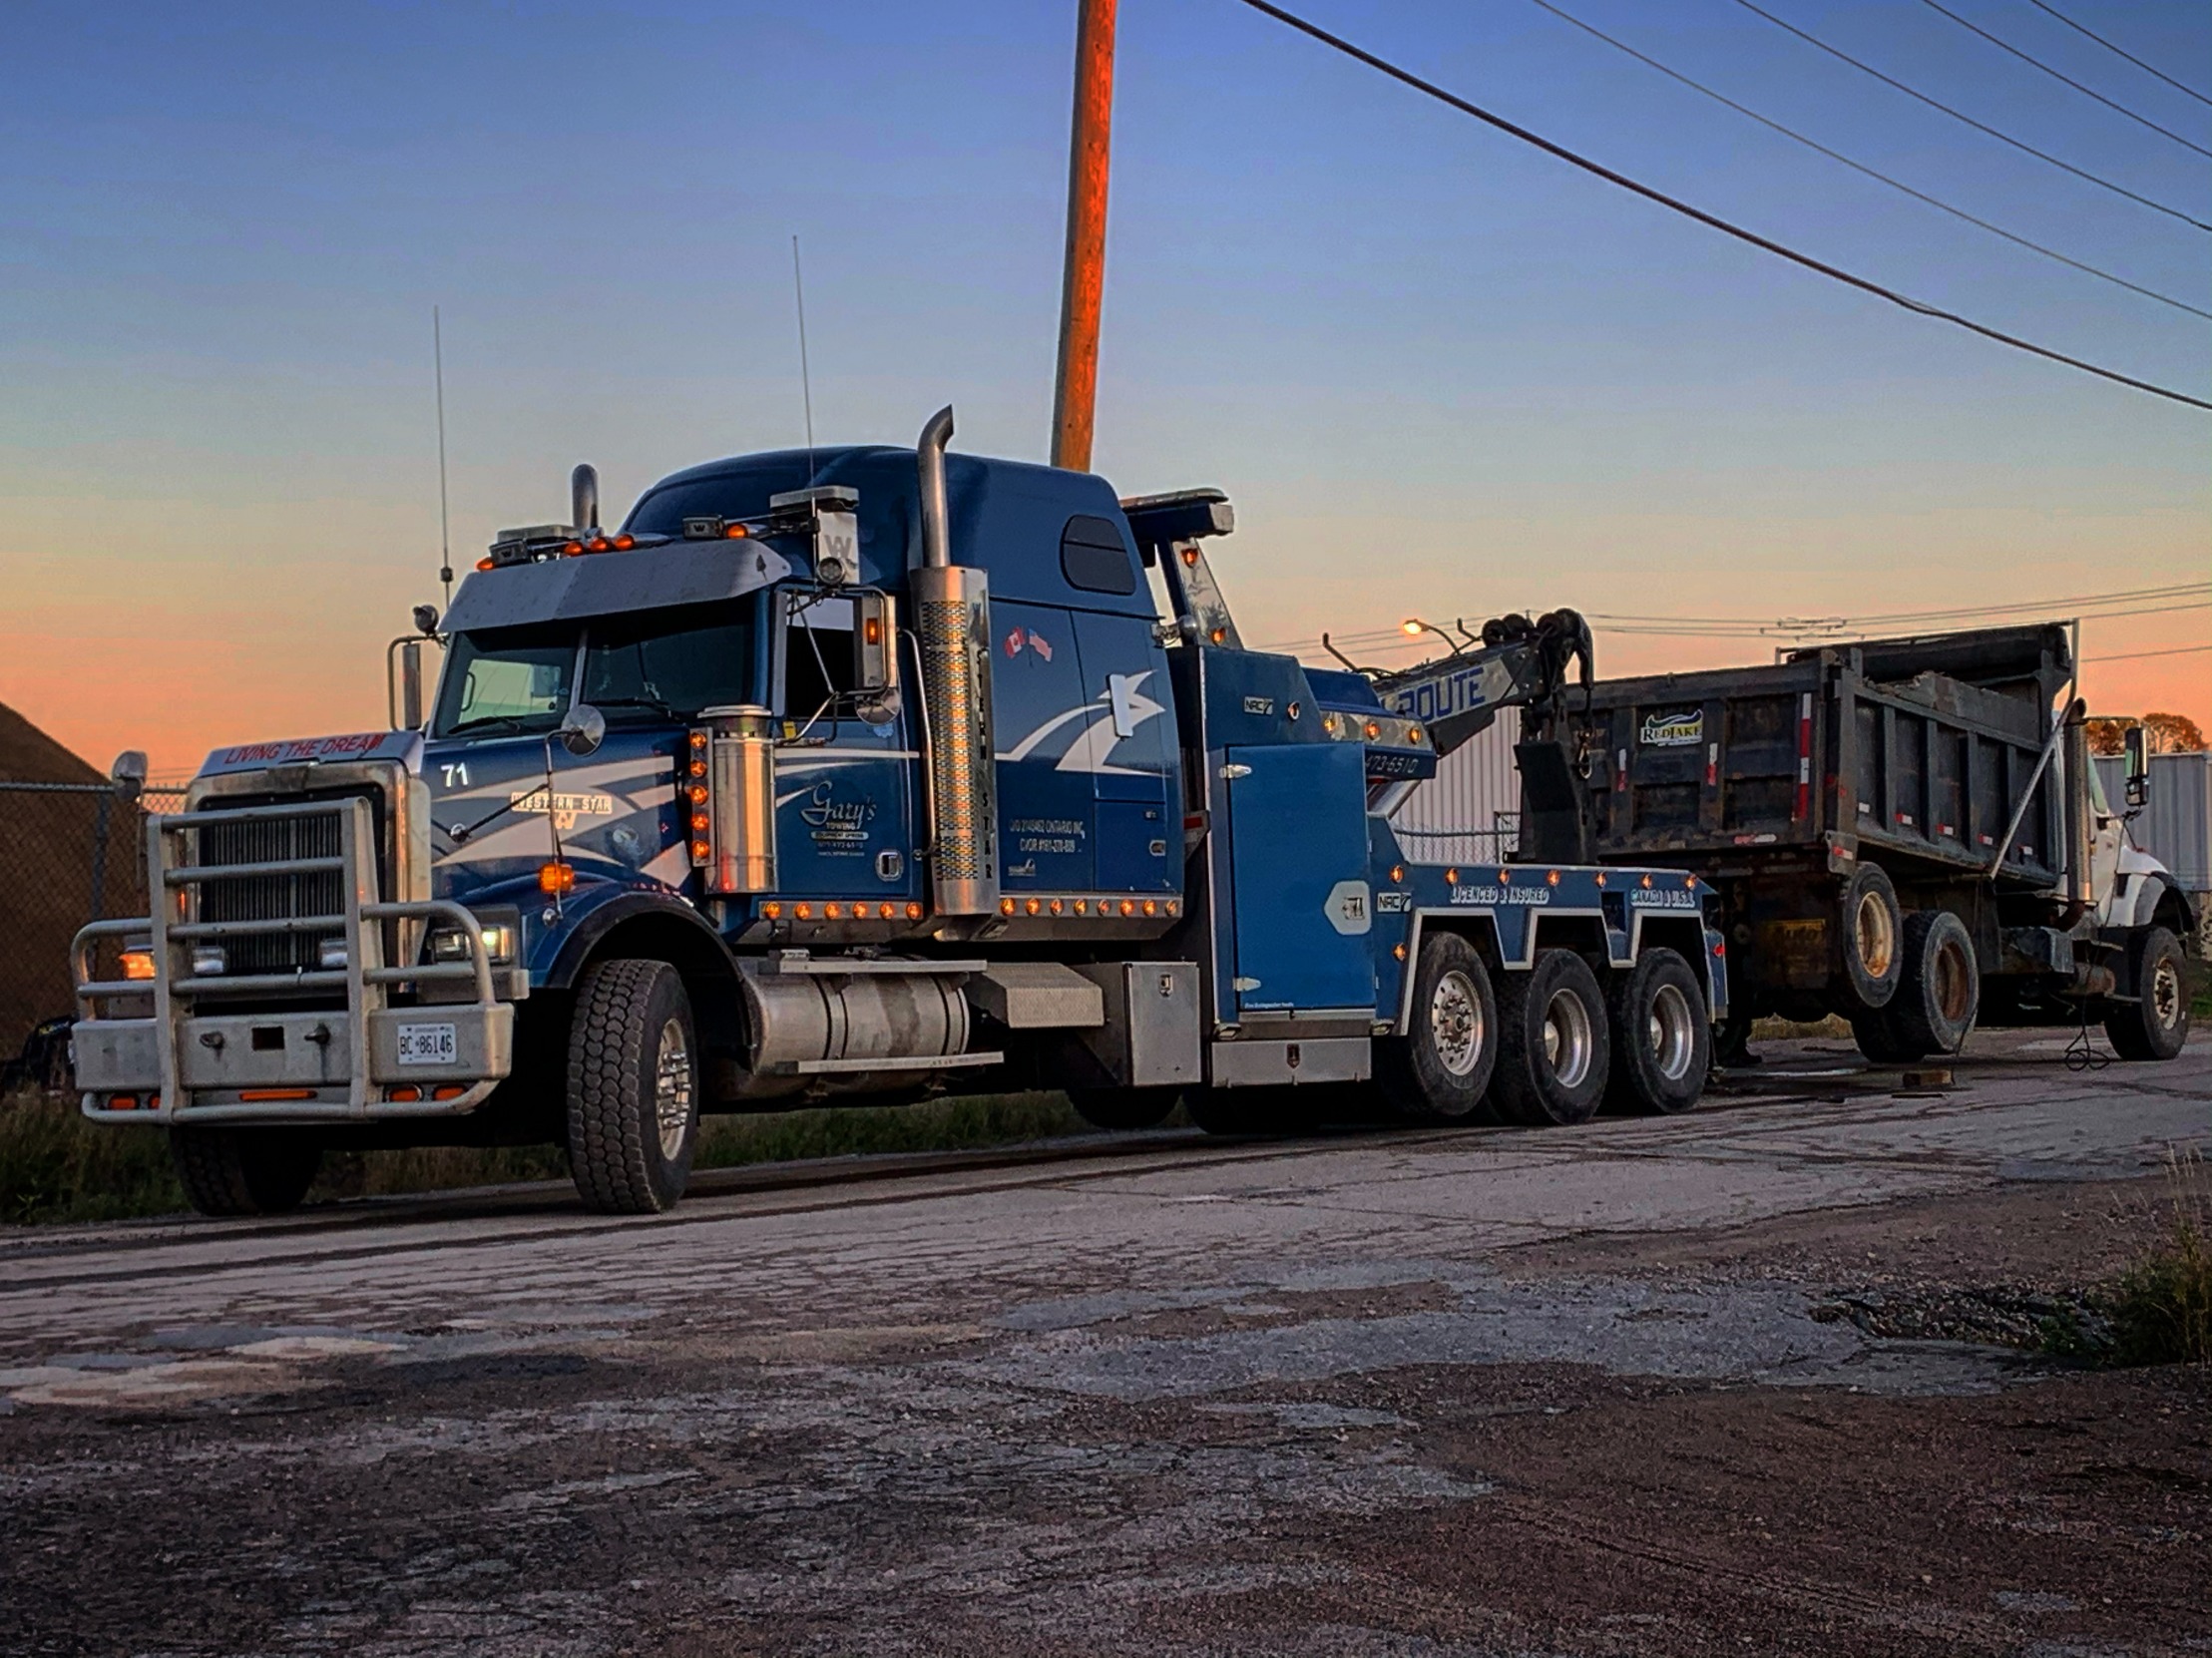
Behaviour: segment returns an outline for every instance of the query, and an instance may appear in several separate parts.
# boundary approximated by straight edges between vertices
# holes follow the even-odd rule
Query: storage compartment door
[[[1357,744],[1318,743],[1271,747],[1232,747],[1226,751],[1230,766],[1229,799],[1234,917],[1236,1006],[1241,1016],[1266,1010],[1374,1009],[1375,985],[1370,939],[1372,915],[1365,806],[1364,750]]]

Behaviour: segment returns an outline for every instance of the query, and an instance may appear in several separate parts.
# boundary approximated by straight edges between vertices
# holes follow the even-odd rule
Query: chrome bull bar
[[[314,1123],[462,1114],[475,1108],[512,1069],[514,1009],[499,999],[481,926],[470,910],[450,900],[383,900],[369,801],[351,795],[337,799],[190,811],[154,819],[149,826],[149,863],[159,901],[149,918],[94,922],[78,932],[71,950],[80,1018],[72,1037],[85,1115],[111,1121]],[[191,969],[195,947],[300,936],[343,941],[343,966],[197,975]],[[243,823],[279,836],[283,824],[336,818],[336,851],[226,863],[203,861],[197,830]],[[335,886],[337,904],[302,913],[203,919],[203,897],[212,883],[256,881],[286,901]],[[152,980],[96,979],[98,948],[103,940],[147,941],[155,963]],[[453,926],[467,940],[467,961],[388,964],[385,949],[413,957],[433,923]],[[394,1006],[395,988],[467,983],[474,1001]],[[151,1016],[108,1017],[111,1001],[150,998]],[[266,999],[311,998],[306,1008]],[[335,884],[294,879],[335,874]]]

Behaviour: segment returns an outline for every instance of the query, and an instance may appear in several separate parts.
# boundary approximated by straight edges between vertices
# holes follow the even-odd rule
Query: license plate
[[[454,1065],[457,1061],[457,1026],[447,1024],[401,1024],[397,1033],[397,1062],[402,1065]]]

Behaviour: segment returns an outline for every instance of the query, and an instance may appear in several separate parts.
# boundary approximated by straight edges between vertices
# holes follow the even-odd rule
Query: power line
[[[2179,91],[2212,108],[2212,100],[2180,81],[2166,74],[2061,12],[2044,0],[2029,0],[2039,9],[2073,30]]]
[[[1992,341],[2173,402],[2212,411],[2212,401],[2129,376],[2014,336],[1904,294],[1799,251],[1690,205],[1584,157],[1466,100],[1265,0],[1240,0],[1244,4],[1393,79],[1578,169],[1741,241],[1922,316],[1948,322]]]
[[[2065,596],[1988,605],[1814,619],[1699,617],[1662,617],[1584,612],[1585,619],[1611,632],[1645,632],[1675,636],[1769,638],[1782,634],[1801,637],[1816,633],[1995,620],[2024,613],[2074,615],[2087,622],[2212,607],[2212,582],[2195,582],[2101,594]],[[1402,626],[1330,634],[1333,642],[1368,649],[1386,643],[1411,645],[1430,633],[1407,634]],[[1261,648],[1288,648],[1307,641],[1295,640]],[[2136,607],[2114,611],[2113,606]]]
[[[1780,123],[1679,72],[1546,0],[1532,0],[1537,6],[1634,59],[1784,137],[1907,196],[2044,257],[2179,310],[2211,320],[2212,312],[2129,280],[2114,273],[2069,256],[1989,221],[1866,165]]]
[[[2211,233],[2212,223],[2180,209],[2141,195],[2107,179],[2062,160],[1964,113],[1858,59],[1749,0],[1736,0],[1737,4],[1819,50],[1946,115],[2038,160],[2114,194]]]
[[[1981,38],[2046,74],[2072,89],[2146,128],[2207,159],[2212,159],[2212,151],[2078,82],[1946,7],[1937,0],[1922,0],[1924,4]]]
[[[2212,650],[2212,642],[2186,646],[2127,652],[2081,658],[2083,665],[2106,662],[2196,653]]]

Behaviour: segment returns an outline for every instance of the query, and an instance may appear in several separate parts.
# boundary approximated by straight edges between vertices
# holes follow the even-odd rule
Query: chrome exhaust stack
[[[929,852],[933,911],[942,917],[994,916],[1000,899],[989,610],[986,572],[952,563],[945,453],[955,427],[950,405],[932,417],[918,438],[917,456],[923,564],[911,576],[919,653],[932,826]]]
[[[573,469],[571,481],[571,521],[573,529],[581,533],[599,528],[599,484],[596,468],[588,464],[580,464]]]

